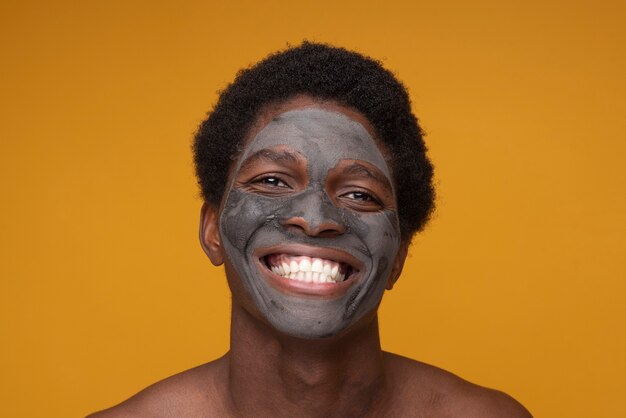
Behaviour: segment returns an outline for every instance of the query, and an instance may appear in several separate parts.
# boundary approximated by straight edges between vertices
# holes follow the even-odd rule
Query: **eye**
[[[372,211],[378,211],[384,208],[384,206],[380,199],[374,195],[374,194],[359,190],[353,190],[342,194],[337,197],[343,202],[343,204],[347,207],[357,211],[363,211],[367,212]]]
[[[240,186],[241,189],[253,193],[269,196],[282,196],[293,193],[294,189],[293,185],[298,185],[294,179],[287,175],[282,174],[266,173],[253,178]]]
[[[251,182],[253,183],[260,184],[265,186],[283,188],[289,188],[291,187],[279,178],[275,176],[271,175],[266,176],[262,177],[256,179]]]
[[[379,203],[377,199],[371,195],[367,193],[359,191],[355,191],[353,192],[347,193],[341,196],[342,197],[358,201],[369,202],[374,202]]]

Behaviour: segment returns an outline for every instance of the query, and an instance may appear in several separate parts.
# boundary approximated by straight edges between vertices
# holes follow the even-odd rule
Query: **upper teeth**
[[[305,256],[290,256],[285,254],[268,256],[268,263],[272,272],[287,278],[305,282],[324,283],[333,283],[345,280],[345,272],[340,271],[340,263],[330,260],[319,258],[313,258]]]

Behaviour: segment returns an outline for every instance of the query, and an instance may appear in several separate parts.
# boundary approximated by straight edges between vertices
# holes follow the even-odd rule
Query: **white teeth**
[[[339,272],[340,263],[334,261],[318,258],[313,258],[305,256],[288,256],[286,255],[276,260],[276,265],[270,265],[269,267],[272,272],[285,278],[310,283],[335,283],[345,280],[345,274]]]
[[[330,276],[331,274],[332,267],[331,266],[329,263],[324,263],[323,268],[323,272],[326,276]]]
[[[311,266],[311,270],[314,272],[323,272],[323,263],[321,259],[317,258],[314,258]]]
[[[301,271],[310,272],[311,270],[311,262],[309,258],[304,258],[300,261],[299,266],[299,270]]]

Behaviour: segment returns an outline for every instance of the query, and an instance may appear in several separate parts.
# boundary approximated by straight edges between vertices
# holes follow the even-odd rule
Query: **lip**
[[[344,295],[350,287],[359,282],[363,274],[364,263],[344,251],[332,248],[320,247],[316,247],[300,244],[282,244],[275,246],[262,248],[255,251],[252,256],[257,267],[266,281],[272,286],[285,293],[289,293],[327,298],[335,298]],[[359,272],[351,275],[348,279],[338,283],[307,283],[295,280],[287,279],[271,271],[261,260],[264,256],[275,253],[279,253],[297,256],[301,255],[304,256],[322,258],[348,264]]]

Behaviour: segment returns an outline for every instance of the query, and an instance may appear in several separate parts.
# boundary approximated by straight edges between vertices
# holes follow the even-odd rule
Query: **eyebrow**
[[[296,163],[302,160],[302,156],[298,152],[282,151],[275,151],[267,149],[263,149],[256,152],[246,159],[241,165],[240,170],[243,170],[254,164],[255,164],[261,161],[275,162],[292,163]]]
[[[377,170],[368,168],[367,166],[355,162],[343,168],[343,175],[355,175],[369,177],[382,184],[392,190],[391,184],[387,177],[382,174]]]

